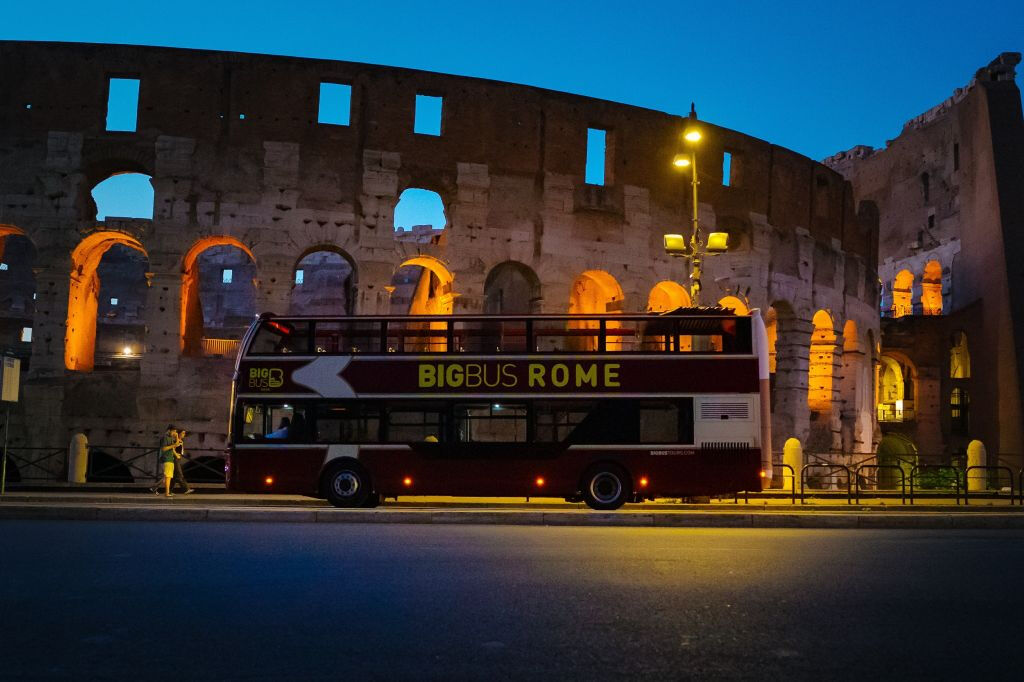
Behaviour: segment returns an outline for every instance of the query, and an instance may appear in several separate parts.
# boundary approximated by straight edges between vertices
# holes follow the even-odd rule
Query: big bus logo
[[[283,386],[284,382],[283,377],[283,370],[279,368],[253,368],[249,370],[248,385],[249,388],[265,391]]]

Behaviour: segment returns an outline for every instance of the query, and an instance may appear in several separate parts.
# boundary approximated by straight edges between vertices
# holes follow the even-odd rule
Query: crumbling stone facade
[[[891,356],[902,363],[914,413],[880,421],[883,433],[905,435],[923,455],[949,455],[965,452],[967,441],[977,438],[986,444],[991,460],[1021,466],[1024,449],[1024,415],[1021,411],[1024,367],[1024,271],[1019,267],[1024,250],[1024,134],[1020,92],[1014,80],[1020,53],[1004,53],[977,72],[969,84],[935,107],[905,124],[901,135],[879,150],[861,146],[834,156],[824,162],[851,180],[857,201],[871,201],[880,211],[879,260],[883,321],[882,364]],[[970,362],[960,360],[956,346],[964,339]]]
[[[561,314],[586,303],[593,312],[641,310],[685,301],[686,265],[663,254],[662,234],[687,231],[688,178],[671,168],[685,120],[669,114],[531,87],[364,64],[217,52],[108,45],[0,42],[0,222],[7,234],[23,234],[36,246],[36,285],[31,362],[19,411],[20,439],[33,444],[59,444],[81,429],[94,441],[150,444],[156,431],[172,420],[197,433],[207,447],[221,445],[225,435],[232,359],[195,351],[194,259],[210,246],[231,245],[247,253],[255,264],[256,310],[287,311],[299,260],[318,249],[342,254],[351,266],[350,301],[355,313],[388,313],[394,295],[431,297],[437,311],[504,312],[504,292],[523,292],[530,310]],[[731,296],[745,307],[771,308],[775,321],[774,432],[776,446],[793,434],[820,451],[871,452],[875,430],[870,382],[878,334],[877,213],[868,203],[856,209],[852,188],[839,173],[794,152],[713,124],[704,124],[699,212],[704,228],[730,232],[730,251],[706,262],[704,303]],[[149,262],[145,349],[136,368],[92,370],[87,343],[72,347],[89,320],[90,264],[115,242],[144,252]],[[113,174],[128,171],[151,175],[156,198],[153,220],[97,221],[89,190]],[[400,193],[410,186],[436,191],[443,199],[448,224],[439,236],[396,239],[392,215]],[[134,133],[105,130],[106,84],[117,75],[139,79],[138,123]],[[807,391],[814,317],[820,310],[828,321],[822,404],[811,410]],[[323,82],[351,85],[349,125],[317,123],[318,85]],[[443,96],[441,135],[413,133],[415,95]],[[604,185],[585,184],[587,128],[607,131]],[[409,264],[423,268],[431,284],[395,283],[395,273]],[[731,154],[731,177],[721,177],[725,152]]]

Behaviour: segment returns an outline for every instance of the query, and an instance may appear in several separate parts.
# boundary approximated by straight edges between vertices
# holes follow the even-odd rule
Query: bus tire
[[[326,499],[335,507],[350,508],[357,508],[365,505],[371,494],[371,484],[369,476],[363,467],[351,459],[333,464],[323,475],[322,486]]]
[[[584,502],[591,508],[597,510],[614,510],[619,508],[632,496],[632,482],[627,472],[620,466],[614,463],[608,462],[592,465],[584,475],[581,482],[581,488]]]

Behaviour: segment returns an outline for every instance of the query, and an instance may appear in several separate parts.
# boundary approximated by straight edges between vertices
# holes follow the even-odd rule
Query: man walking
[[[177,433],[177,442],[174,451],[175,456],[174,463],[174,482],[177,483],[184,494],[190,494],[195,491],[191,488],[184,475],[183,470],[182,463],[184,455],[184,439],[187,433],[184,429]]]
[[[163,479],[163,483],[164,493],[166,497],[172,497],[171,487],[171,483],[174,476],[175,449],[178,444],[178,438],[173,426],[169,425],[166,430],[165,434],[161,440],[158,452],[158,459]],[[152,489],[154,493],[160,495],[160,483]]]

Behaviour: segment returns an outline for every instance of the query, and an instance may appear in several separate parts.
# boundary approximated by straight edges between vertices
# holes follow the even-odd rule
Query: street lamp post
[[[689,240],[678,234],[664,234],[664,244],[666,252],[671,256],[687,258],[691,264],[691,280],[690,293],[692,306],[700,306],[702,261],[705,254],[725,251],[727,247],[727,233],[711,233],[707,245],[701,240],[698,213],[698,197],[699,179],[697,169],[697,155],[696,146],[703,137],[698,125],[695,107],[691,102],[691,109],[683,135],[684,140],[690,149],[689,153],[681,153],[674,156],[673,165],[677,168],[682,169],[689,168],[691,172],[692,201],[691,230]]]

